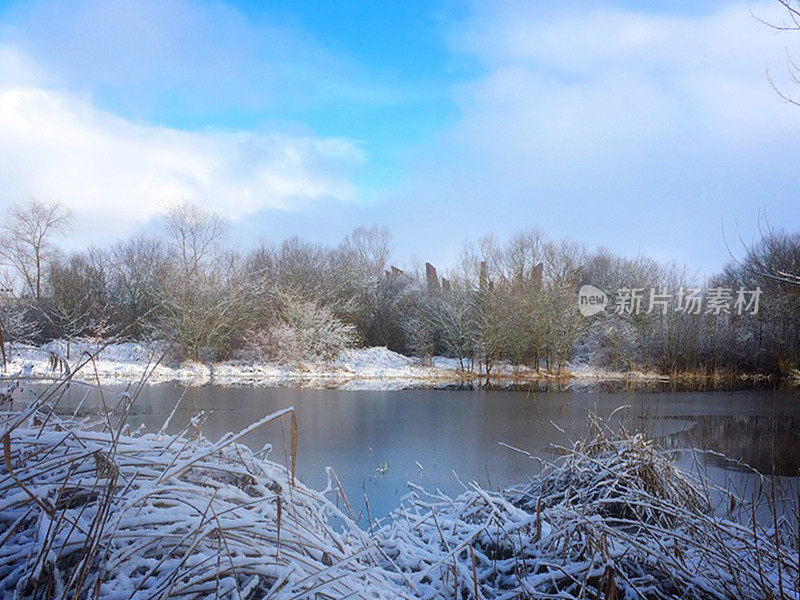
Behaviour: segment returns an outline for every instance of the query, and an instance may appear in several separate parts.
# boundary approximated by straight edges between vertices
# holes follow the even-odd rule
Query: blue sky
[[[529,227],[631,255],[640,253],[713,271],[727,259],[721,229],[751,237],[761,212],[776,226],[800,229],[797,194],[800,109],[781,102],[767,81],[767,68],[781,88],[792,91],[785,66],[787,52],[800,57],[800,33],[779,34],[758,22],[752,13],[776,23],[784,19],[776,2],[370,2],[74,1],[0,1],[0,207],[32,196],[60,199],[77,215],[73,244],[102,243],[151,226],[171,203],[188,199],[231,218],[230,237],[242,245],[295,234],[333,243],[357,225],[378,223],[392,228],[397,263],[415,259],[452,264],[465,240],[491,232],[501,236]]]

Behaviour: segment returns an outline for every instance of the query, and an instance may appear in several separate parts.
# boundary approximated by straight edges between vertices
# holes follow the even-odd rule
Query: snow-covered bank
[[[353,389],[396,389],[432,387],[460,381],[458,371],[442,366],[425,366],[417,359],[404,356],[381,347],[344,350],[334,361],[291,365],[235,360],[210,364],[191,361],[171,362],[165,356],[165,347],[158,343],[115,343],[104,347],[99,343],[83,341],[70,343],[68,354],[66,342],[54,341],[40,347],[9,345],[6,376],[48,379],[60,375],[64,361],[72,371],[93,355],[97,357],[74,373],[76,379],[95,383],[98,379],[104,384],[121,384],[140,381],[146,376],[149,384],[174,383],[190,386],[215,385],[229,385]]]
[[[381,347],[350,349],[343,351],[335,360],[324,362],[306,362],[289,365],[270,362],[239,360],[211,363],[170,360],[165,344],[124,342],[106,345],[91,341],[74,341],[69,344],[69,353],[65,341],[52,341],[40,347],[12,344],[7,347],[8,362],[4,378],[22,377],[48,380],[62,375],[64,365],[73,371],[91,356],[96,358],[75,372],[76,379],[93,383],[114,384],[136,383],[145,378],[148,384],[172,383],[189,386],[217,385],[224,386],[283,387],[367,390],[420,389],[486,383],[485,373],[465,372],[457,359],[438,356],[424,362],[417,358],[405,356]],[[548,386],[557,385],[561,389],[579,389],[605,382],[629,382],[633,384],[663,383],[670,379],[655,372],[617,372],[582,364],[569,366],[559,374],[537,371],[527,367],[501,363],[493,366],[490,379],[492,385],[499,388],[533,384]]]
[[[327,489],[317,493],[295,479],[292,467],[286,468],[253,451],[237,442],[252,430],[292,415],[287,408],[213,444],[199,436],[133,435],[124,427],[61,418],[48,413],[44,398],[22,412],[0,413],[0,431],[5,457],[0,469],[0,596],[24,600],[47,597],[145,600],[151,598],[315,600],[324,598],[448,600],[452,598],[508,599],[512,598],[718,600],[799,599],[797,538],[784,518],[771,530],[749,521],[749,500],[731,496],[727,515],[715,514],[709,494],[711,481],[690,479],[673,464],[672,457],[641,437],[616,436],[597,427],[594,437],[565,449],[565,457],[544,465],[542,474],[518,488],[496,493],[470,483],[457,499],[415,489],[386,521],[361,528],[350,515],[344,494],[330,469]],[[292,420],[291,458],[297,450]]]

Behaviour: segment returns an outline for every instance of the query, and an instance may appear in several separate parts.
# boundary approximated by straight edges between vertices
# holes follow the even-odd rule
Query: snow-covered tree
[[[352,346],[356,340],[356,331],[354,326],[343,322],[336,317],[332,310],[313,301],[307,300],[281,292],[279,300],[279,308],[275,317],[264,327],[249,331],[245,336],[245,353],[249,356],[263,360],[272,360],[283,363],[300,362],[304,360],[329,360],[334,358],[343,350]]]

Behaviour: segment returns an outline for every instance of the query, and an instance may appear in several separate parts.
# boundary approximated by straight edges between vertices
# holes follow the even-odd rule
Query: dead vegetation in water
[[[344,496],[335,474],[324,492],[311,491],[293,478],[299,441],[293,410],[280,411],[213,444],[199,435],[203,418],[194,419],[180,434],[133,435],[125,424],[136,395],[120,397],[118,405],[92,420],[55,416],[58,395],[55,391],[43,395],[26,410],[0,413],[0,436],[4,454],[0,470],[0,596],[23,599],[55,598],[106,599],[129,598],[255,599],[406,598],[434,599],[599,598],[603,600],[681,598],[702,600],[766,598],[788,600],[799,598],[797,538],[777,518],[770,529],[750,519],[726,520],[713,511],[709,481],[692,479],[675,466],[669,455],[641,436],[612,431],[595,421],[590,439],[574,444],[526,485],[498,494],[472,484],[456,499],[415,489],[379,527],[365,532],[325,496]],[[282,420],[291,428],[285,468],[267,459],[269,447],[256,454],[239,442],[250,430]]]

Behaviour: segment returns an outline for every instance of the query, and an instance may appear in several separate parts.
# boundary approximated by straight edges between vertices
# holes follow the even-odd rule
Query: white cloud
[[[510,1],[474,4],[475,12],[450,30],[449,43],[454,53],[475,63],[474,74],[451,90],[461,113],[430,152],[420,155],[407,192],[427,208],[429,221],[466,231],[491,229],[500,233],[532,225],[594,245],[604,244],[624,253],[642,252],[704,266],[721,264],[728,258],[720,231],[720,218],[731,228],[737,219],[746,235],[762,207],[783,227],[800,228],[796,193],[800,159],[796,149],[800,133],[800,108],[782,103],[768,83],[765,66],[788,91],[800,91],[800,87],[786,80],[786,50],[800,61],[800,33],[780,34],[755,19],[750,11],[777,23],[785,19],[772,3],[732,3],[690,15],[623,10],[606,5],[549,6]]]
[[[393,91],[365,73],[348,56],[323,45],[294,21],[281,22],[264,7],[243,7],[217,0],[164,0],[137,2],[113,0],[27,0],[12,4],[0,22],[0,37],[42,66],[57,83],[88,88],[101,97],[104,105],[137,117],[181,116],[190,118],[229,117],[233,113],[263,114],[267,110],[314,106],[318,102],[345,102],[361,104],[393,101]]]
[[[19,72],[31,73],[18,67],[26,61],[11,49],[0,50],[0,99],[0,206],[34,197],[59,200],[73,209],[81,224],[92,223],[101,227],[103,236],[118,235],[164,211],[173,202],[189,200],[234,219],[266,209],[295,210],[321,200],[348,201],[356,198],[356,190],[348,175],[363,158],[358,147],[346,139],[248,132],[188,131],[129,121],[96,108],[89,99],[37,84],[28,77],[24,85]]]
[[[598,153],[615,155],[636,150],[644,145],[682,139],[690,142],[704,136],[740,145],[800,130],[797,110],[782,106],[767,82],[765,65],[770,63],[777,79],[787,85],[784,68],[787,39],[756,20],[747,4],[735,4],[705,15],[681,16],[593,9],[542,20],[527,4],[505,2],[479,14],[453,37],[453,47],[475,58],[485,67],[484,75],[457,90],[456,96],[464,114],[453,137],[488,153],[522,157],[595,158]],[[770,4],[756,4],[751,9],[765,18],[780,23],[783,15]]]
[[[754,48],[785,46],[785,40],[754,17],[777,24],[785,22],[785,11],[773,2],[731,3],[704,13],[678,14],[625,10],[608,7],[584,7],[578,10],[566,8],[544,19],[530,3],[500,2],[479,6],[480,12],[450,35],[452,46],[462,52],[475,55],[485,64],[489,65],[512,61],[535,62],[540,65],[574,73],[588,75],[623,63],[632,66],[672,64],[677,70],[740,70],[741,62],[760,58],[753,53]]]

